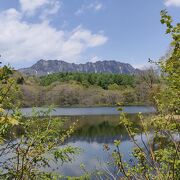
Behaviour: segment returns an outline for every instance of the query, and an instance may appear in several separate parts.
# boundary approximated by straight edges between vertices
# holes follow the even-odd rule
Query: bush
[[[32,117],[24,118],[18,108],[17,104],[15,100],[18,96],[15,96],[18,91],[18,87],[15,80],[11,76],[13,72],[9,67],[5,66],[0,69],[0,141],[1,145],[0,150],[0,168],[1,170],[0,175],[1,179],[15,179],[19,180],[26,179],[46,179],[49,177],[54,177],[53,173],[47,173],[42,170],[42,167],[48,167],[50,166],[49,162],[50,158],[54,160],[59,160],[63,162],[67,162],[72,160],[73,155],[79,152],[79,149],[68,146],[62,148],[61,146],[64,142],[73,132],[76,124],[72,124],[66,131],[63,127],[63,121],[58,118],[52,118],[50,114],[51,108],[47,111],[35,112],[30,116]],[[41,119],[39,118],[40,116],[45,118]],[[6,107],[8,110],[5,110]]]
[[[152,179],[163,180],[161,179],[174,180],[179,180],[180,178],[180,133],[180,119],[178,115],[180,114],[180,24],[175,25],[177,26],[172,26],[172,20],[165,10],[160,13],[162,17],[161,22],[167,26],[166,34],[171,34],[173,41],[172,43],[173,49],[171,56],[166,59],[165,61],[161,61],[157,63],[162,68],[162,72],[164,72],[164,79],[166,83],[166,87],[159,92],[155,94],[154,99],[156,103],[157,110],[157,114],[147,120],[139,112],[139,119],[141,123],[142,132],[144,132],[140,134],[141,139],[141,143],[137,143],[136,135],[138,134],[138,130],[134,128],[133,124],[127,117],[125,113],[121,114],[120,122],[126,129],[135,147],[132,153],[132,157],[130,162],[123,161],[123,156],[120,151],[120,147],[119,146],[121,142],[118,140],[114,140],[115,149],[112,154],[113,162],[112,160],[112,165],[116,167],[116,171],[113,177],[125,179],[133,179],[137,180]],[[109,151],[109,147],[106,146],[106,150]],[[110,178],[113,174],[108,174]]]

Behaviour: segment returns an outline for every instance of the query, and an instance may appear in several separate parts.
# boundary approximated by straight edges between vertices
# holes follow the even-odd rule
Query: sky
[[[171,38],[165,34],[165,28],[160,22],[160,10],[167,9],[169,13],[173,18],[175,23],[180,22],[180,0],[0,0],[0,48],[1,60],[4,64],[8,63],[15,68],[29,67],[37,61],[41,59],[50,60],[56,59],[74,63],[79,63],[94,62],[100,60],[114,60],[122,62],[129,63],[135,67],[139,68],[147,65],[148,57],[156,61],[168,51]]]

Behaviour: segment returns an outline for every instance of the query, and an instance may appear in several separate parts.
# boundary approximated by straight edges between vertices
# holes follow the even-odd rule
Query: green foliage
[[[115,105],[119,102],[123,102],[124,105],[140,105],[149,104],[154,105],[154,101],[153,96],[158,92],[162,85],[160,82],[160,78],[153,69],[149,69],[141,72],[135,75],[116,74],[90,73],[62,73],[50,74],[46,76],[40,77],[31,77],[25,78],[25,83],[19,85],[22,91],[22,98],[21,98],[23,106],[29,106],[27,107],[49,105],[53,104],[59,106],[102,106]]]
[[[165,61],[160,61],[159,64],[161,65],[162,69],[165,74],[164,78],[168,85],[167,87],[161,95],[159,100],[161,104],[160,109],[161,110],[169,111],[178,114],[180,113],[180,23],[179,23],[175,26],[172,25],[172,19],[167,13],[167,11],[163,10],[165,11],[161,11],[162,18],[161,22],[167,26],[167,30],[166,33],[170,34],[173,40],[171,44],[173,48],[173,50],[171,56]]]
[[[0,166],[1,170],[0,177],[2,179],[14,179],[18,180],[27,179],[47,179],[51,177],[59,179],[59,178],[64,176],[44,172],[41,168],[50,167],[49,160],[60,161],[63,163],[71,161],[74,155],[80,152],[80,149],[69,146],[61,146],[65,141],[73,133],[77,123],[73,123],[68,129],[65,129],[63,125],[64,123],[61,119],[57,118],[52,118],[51,115],[52,107],[47,111],[36,112],[35,109],[31,117],[24,118],[21,113],[18,109],[17,102],[14,100],[17,99],[18,86],[12,76],[13,72],[10,67],[5,66],[0,69],[0,136],[1,145],[0,150]],[[7,108],[12,111],[10,112],[6,109],[4,108]],[[40,119],[40,116],[45,117]]]
[[[57,81],[62,82],[76,81],[86,86],[91,85],[96,85],[101,87],[104,89],[108,89],[108,86],[114,84],[125,86],[133,86],[134,81],[134,77],[130,75],[121,74],[117,74],[99,73],[76,73],[69,72],[65,73],[59,73],[51,74],[46,76],[40,77],[40,81],[41,85],[46,86],[51,84],[52,83]]]
[[[108,87],[108,90],[119,90],[120,88],[116,83],[112,83],[114,84],[110,84]]]
[[[13,103],[17,102],[16,100],[16,98],[18,94],[18,88],[16,85],[14,80],[11,76],[13,72],[10,67],[6,66],[2,67],[0,67],[0,142],[3,143],[7,134],[7,131],[11,129],[14,126],[19,124],[18,119],[16,116],[17,115],[16,111],[16,107],[19,105],[16,103],[16,105]],[[9,116],[5,110],[5,108],[11,108],[14,112],[14,114],[10,115]]]
[[[24,82],[24,78],[22,77],[18,77],[17,82],[17,84],[23,84]]]
[[[168,15],[165,10],[161,12],[162,20],[161,18],[161,23],[166,24],[167,28],[166,33],[171,34],[173,41],[172,43],[173,49],[171,56],[166,59],[165,61],[161,61],[157,63],[162,69],[163,74],[163,78],[166,83],[166,87],[154,96],[158,113],[149,119],[144,118],[140,112],[139,119],[141,123],[142,132],[140,135],[140,143],[137,139],[137,135],[139,134],[138,129],[135,128],[132,122],[127,117],[125,113],[121,113],[120,122],[126,129],[135,147],[132,153],[132,158],[130,162],[123,161],[123,156],[120,151],[120,141],[116,140],[114,143],[115,147],[115,151],[113,151],[112,156],[113,160],[112,163],[116,168],[116,175],[114,176],[124,179],[133,179],[137,180],[150,179],[164,180],[162,179],[172,180],[170,179],[176,180],[180,179],[180,134],[180,125],[179,121],[180,107],[180,43],[180,23],[175,26],[172,25],[172,18]],[[109,147],[105,149],[109,152]]]

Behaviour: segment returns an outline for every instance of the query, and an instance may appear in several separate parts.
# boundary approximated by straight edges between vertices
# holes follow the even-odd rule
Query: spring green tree
[[[163,78],[166,84],[164,88],[154,96],[157,108],[157,114],[147,119],[140,114],[139,115],[139,121],[140,119],[142,130],[141,128],[142,133],[140,134],[141,140],[137,142],[137,135],[139,134],[139,130],[134,128],[133,124],[127,117],[125,113],[121,113],[120,123],[123,124],[127,131],[135,147],[132,153],[132,157],[131,162],[125,162],[123,159],[123,155],[120,150],[120,141],[116,140],[114,143],[115,147],[116,147],[112,154],[113,160],[112,165],[116,167],[116,173],[114,177],[118,177],[122,179],[148,180],[152,179],[163,180],[176,180],[180,179],[180,122],[179,124],[180,118],[180,24],[173,25],[173,21],[165,9],[161,13],[161,23],[166,25],[167,29],[165,33],[171,35],[172,39],[172,50],[171,54],[168,58],[157,63],[161,68]],[[108,146],[105,150],[109,151]]]
[[[74,147],[68,146],[61,146],[65,141],[73,132],[77,123],[72,124],[69,128],[65,129],[63,125],[63,120],[58,118],[51,118],[51,108],[45,111],[34,111],[31,115],[31,117],[24,117],[19,110],[20,105],[17,101],[19,92],[18,87],[16,81],[13,77],[14,70],[7,66],[0,67],[0,68],[0,144],[0,179],[12,179],[19,180],[34,179],[57,179],[63,177],[61,174],[54,174],[53,172],[47,173],[42,169],[50,166],[50,161],[56,161],[67,162],[71,161],[74,155],[79,152],[79,149]]]

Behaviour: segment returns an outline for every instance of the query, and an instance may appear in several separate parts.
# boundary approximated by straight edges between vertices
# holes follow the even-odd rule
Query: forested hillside
[[[58,73],[52,74],[45,76],[40,77],[32,76],[20,76],[16,79],[22,91],[21,98],[21,103],[25,106],[40,106],[49,105],[53,104],[59,106],[105,106],[109,105],[113,106],[120,102],[125,105],[146,105],[153,104],[153,100],[152,96],[161,86],[160,82],[160,78],[156,74],[153,69],[149,69],[138,74],[134,75],[99,73]]]
[[[101,73],[76,73],[69,72],[65,73],[58,73],[52,74],[45,76],[40,77],[40,81],[41,85],[46,86],[52,84],[52,83],[57,81],[60,82],[67,82],[74,81],[78,82],[87,87],[91,85],[94,85],[99,86],[104,89],[108,89],[112,87],[117,87],[118,90],[118,87],[116,86],[128,86],[133,87],[135,79],[136,78],[132,75],[120,74]]]

